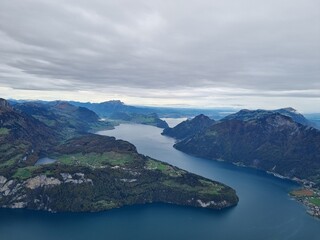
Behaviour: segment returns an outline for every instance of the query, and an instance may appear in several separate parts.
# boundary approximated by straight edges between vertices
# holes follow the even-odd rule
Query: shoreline
[[[320,192],[318,189],[312,188],[303,187],[303,188],[298,189],[290,192],[289,195],[297,201],[302,204],[306,207],[306,212],[310,215],[319,219],[320,219]]]
[[[284,176],[278,173],[261,169],[258,169],[268,174],[280,179],[285,180],[289,180],[294,182],[300,185],[300,188],[299,188],[287,193],[296,201],[297,201],[302,204],[306,207],[306,212],[310,215],[320,219],[320,211],[319,207],[309,202],[308,199],[303,198],[303,200],[300,196],[300,198],[293,195],[292,192],[303,189],[309,189],[315,193],[315,196],[320,198],[320,192],[318,189],[314,188],[315,183],[312,182],[305,179],[300,179],[296,177],[291,178],[289,177]],[[230,163],[235,166],[242,168],[253,168],[252,166],[248,166],[240,162],[228,162],[222,159],[211,159],[220,162]],[[187,153],[189,155],[193,155],[188,153]]]
[[[266,173],[280,179],[285,180],[289,180],[294,182],[300,185],[300,188],[299,188],[288,193],[289,197],[290,196],[296,201],[300,203],[304,206],[305,206],[307,214],[320,220],[320,190],[314,187],[315,183],[306,179],[300,179],[296,177],[287,177],[275,172],[263,170],[264,169],[259,169]],[[306,190],[312,192],[312,196],[305,195],[299,196],[292,194],[297,191],[306,191]],[[234,165],[241,168],[253,168],[253,167],[245,165],[245,164],[238,162],[230,162]],[[315,204],[309,201],[315,199],[317,200],[315,201],[319,201],[319,204]],[[216,159],[216,161],[221,162],[228,162],[222,159]]]
[[[301,185],[301,188],[289,192],[289,195],[296,201],[297,201],[302,204],[306,207],[306,212],[310,215],[318,219],[320,219],[320,190],[316,188],[314,188],[315,183],[311,181],[309,181],[305,179],[300,179],[295,177],[291,178],[287,177],[281,175],[270,171],[266,171],[267,173],[272,175],[281,179],[286,179],[291,180]]]

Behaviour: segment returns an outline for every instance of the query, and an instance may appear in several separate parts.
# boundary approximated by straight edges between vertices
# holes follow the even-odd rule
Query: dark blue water
[[[215,211],[203,209],[197,209],[161,204],[155,204],[127,207],[100,213],[72,214],[68,213],[52,214],[44,212],[35,212],[23,210],[0,210],[0,239],[31,239],[35,240],[52,239],[150,239],[156,240],[165,239],[241,239],[250,240],[277,239],[281,240],[290,239],[319,239],[320,233],[320,222],[306,214],[304,207],[288,197],[288,191],[298,186],[292,182],[276,178],[261,171],[233,166],[234,165],[189,156],[172,148],[174,140],[160,135],[161,129],[144,125],[128,125],[124,124],[113,130],[99,133],[127,140],[136,145],[139,152],[209,178],[226,183],[235,189],[240,198],[239,206],[223,211]]]

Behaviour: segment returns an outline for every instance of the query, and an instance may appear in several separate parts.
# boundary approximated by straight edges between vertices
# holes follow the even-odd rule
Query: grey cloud
[[[58,90],[89,90],[96,91],[112,89],[120,92],[119,87],[124,86],[128,87],[127,94],[135,95],[134,91],[144,94],[138,89],[146,89],[148,97],[161,98],[172,91],[173,96],[181,98],[189,96],[207,97],[201,93],[192,94],[192,89],[221,88],[237,89],[240,88],[248,90],[243,95],[277,96],[290,97],[294,96],[307,97],[319,97],[320,83],[319,79],[320,67],[320,2],[316,0],[268,0],[214,1],[210,0],[198,1],[173,1],[141,0],[137,1],[125,0],[92,1],[76,0],[72,1],[56,0],[1,0],[0,5],[0,69],[10,69],[10,73],[0,71],[0,85],[17,89]],[[234,90],[224,96],[242,94]],[[179,90],[188,92],[177,96],[174,92]],[[164,91],[165,95],[157,95],[157,91]]]

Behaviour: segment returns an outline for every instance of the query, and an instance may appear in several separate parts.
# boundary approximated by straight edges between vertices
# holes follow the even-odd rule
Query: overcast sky
[[[292,106],[303,112],[320,112],[320,0],[171,0],[4,0],[0,0],[0,96],[5,98],[54,100],[55,99],[76,100],[98,102],[113,99],[120,99],[128,104],[207,107],[274,108]]]

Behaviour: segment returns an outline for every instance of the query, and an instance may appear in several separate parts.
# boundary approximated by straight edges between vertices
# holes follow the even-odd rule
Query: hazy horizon
[[[249,110],[276,110],[286,108],[291,108],[295,109],[298,113],[307,114],[320,113],[320,111],[315,111],[305,112],[290,106],[275,108],[256,108],[234,107],[223,107],[219,106],[215,107],[209,107],[178,105],[173,104],[171,105],[156,105],[130,104],[121,100],[122,99],[111,99],[103,101],[89,101],[73,100],[55,99],[51,100],[37,99],[22,99],[8,98],[5,100],[14,101],[40,101],[47,102],[54,101],[70,102],[91,103],[101,103],[111,101],[120,101],[124,104],[130,106],[138,107],[155,108],[165,108],[180,109],[201,110],[220,110],[218,109],[225,110],[229,110],[231,111],[227,113],[234,113],[238,111],[246,109]]]

